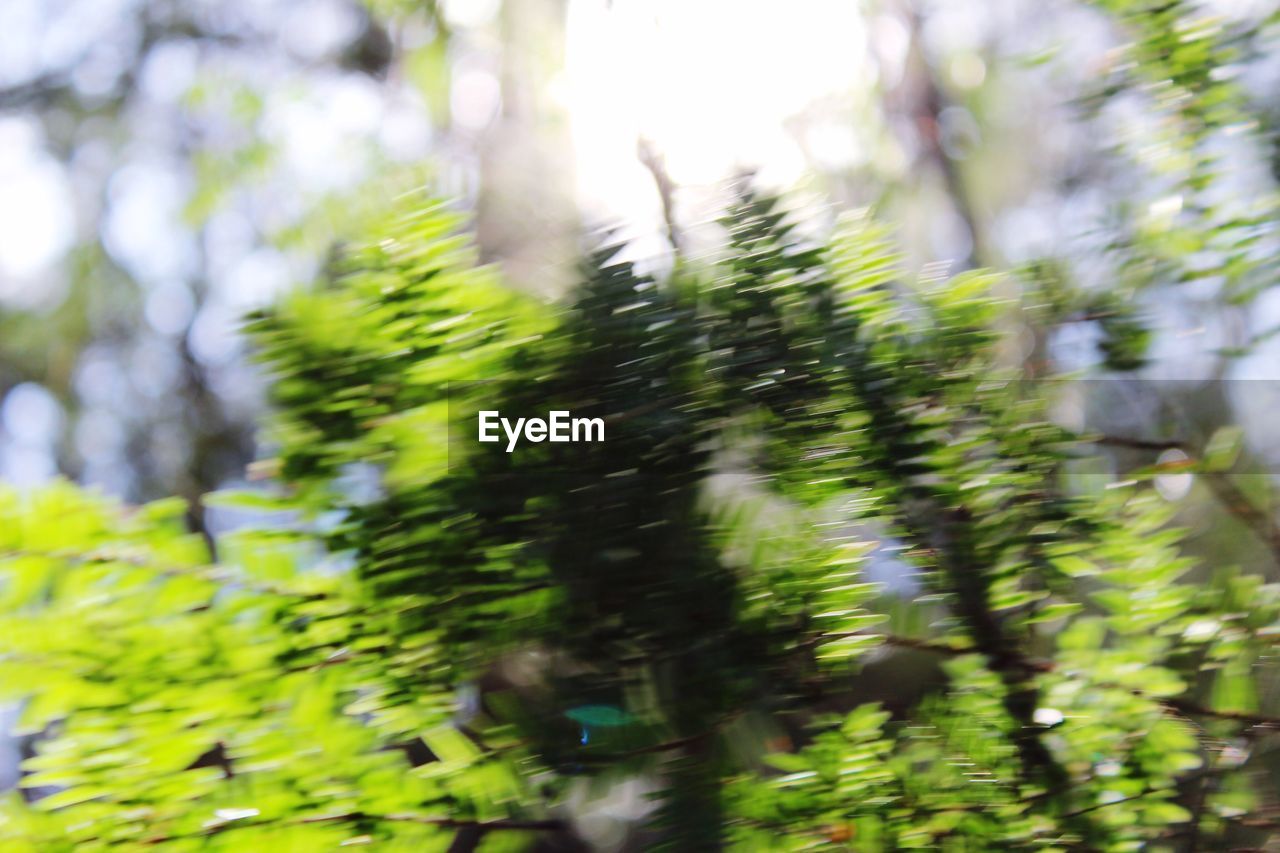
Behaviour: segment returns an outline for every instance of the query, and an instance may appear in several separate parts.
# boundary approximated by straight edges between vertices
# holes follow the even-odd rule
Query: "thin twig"
[[[1187,700],[1179,699],[1161,699],[1160,703],[1186,715],[1197,716],[1204,716],[1243,723],[1253,726],[1262,726],[1280,729],[1280,717],[1256,713],[1219,710],[1203,706]]]
[[[1144,439],[1121,436],[1103,435],[1092,440],[1092,443],[1129,449],[1157,451],[1162,451],[1174,449],[1186,451],[1186,444],[1178,440],[1160,440]]]
[[[683,234],[676,219],[675,204],[675,195],[676,185],[666,168],[665,159],[650,139],[641,136],[637,144],[637,154],[640,161],[653,176],[659,196],[668,238],[676,255],[680,256],[684,249]]]

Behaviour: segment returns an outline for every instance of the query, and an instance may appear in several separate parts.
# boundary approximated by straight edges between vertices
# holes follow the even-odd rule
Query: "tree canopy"
[[[1226,379],[1264,374],[1280,330],[1275,314],[1280,115],[1266,90],[1280,14],[1259,4],[1225,12],[1198,0],[1102,0],[1044,5],[1045,21],[1087,22],[1115,43],[1038,129],[1064,61],[1028,52],[1019,37],[1037,28],[989,14],[990,44],[949,55],[939,47],[950,4],[882,4],[856,16],[871,75],[853,120],[830,105],[786,119],[812,163],[797,188],[778,189],[766,170],[695,188],[668,165],[660,140],[627,138],[627,158],[653,188],[654,239],[621,226],[592,229],[567,188],[569,135],[556,106],[572,88],[548,58],[575,38],[609,54],[609,25],[584,26],[561,0],[506,0],[479,14],[463,3],[335,2],[334,33],[279,53],[276,76],[260,73],[282,11],[143,3],[120,12],[115,66],[94,46],[18,81],[0,68],[0,110],[18,111],[29,142],[104,207],[63,263],[62,285],[25,302],[0,278],[0,476],[10,469],[11,438],[84,480],[126,484],[114,498],[68,479],[0,485],[0,698],[18,710],[23,757],[18,785],[0,798],[0,846],[7,850],[137,849],[680,850],[1268,850],[1280,836],[1276,639],[1280,630],[1280,537],[1266,452],[1269,382],[1234,390]],[[600,418],[603,442],[477,442],[479,412]],[[163,257],[125,239],[163,172],[176,250]],[[729,87],[760,87],[771,46],[725,37]],[[352,160],[310,161],[316,185],[301,185],[297,145],[330,118]],[[235,289],[264,265],[305,271],[311,283],[240,303]],[[33,427],[13,399],[23,387],[54,411]],[[296,96],[333,107],[288,126]],[[155,126],[173,130],[145,157],[131,143]],[[104,381],[123,362],[151,365],[134,383]],[[234,315],[254,370],[222,339]],[[563,245],[580,239],[572,281],[562,287]],[[84,459],[67,453],[61,397]],[[414,126],[399,149],[382,137],[399,122]],[[1075,227],[1040,243],[1018,231]],[[424,148],[446,166],[425,179]]]
[[[1280,610],[1280,588],[1231,571],[1194,584],[1167,506],[1145,485],[1159,465],[1103,490],[1070,470],[1098,448],[1097,436],[1071,434],[1044,415],[1056,383],[1029,381],[1001,361],[1000,317],[1017,308],[998,274],[974,270],[940,282],[908,279],[882,228],[852,216],[821,241],[799,235],[779,201],[743,183],[723,216],[726,251],[713,263],[686,262],[659,280],[637,271],[607,239],[586,253],[580,287],[560,310],[510,292],[473,259],[456,217],[431,200],[412,201],[345,253],[329,280],[253,317],[249,330],[274,378],[274,492],[214,493],[209,503],[252,513],[259,521],[219,540],[217,560],[182,526],[180,501],[126,510],[64,484],[2,499],[5,688],[24,698],[23,728],[42,733],[22,786],[46,792],[29,806],[12,797],[1,825],[7,843],[39,849],[147,844],[314,849],[340,843],[449,849],[602,843],[587,803],[619,780],[643,780],[656,805],[640,831],[646,844],[673,849],[976,848],[1126,849],[1251,833],[1265,801],[1236,766],[1276,722],[1258,713],[1259,696],[1276,678],[1269,651]],[[504,446],[471,442],[478,408],[537,412],[561,404],[605,418],[604,443]],[[934,672],[917,694],[865,702],[868,685],[900,665]],[[886,590],[867,575],[872,560],[889,560],[923,586],[914,598]],[[1213,453],[1181,467],[1221,477]]]

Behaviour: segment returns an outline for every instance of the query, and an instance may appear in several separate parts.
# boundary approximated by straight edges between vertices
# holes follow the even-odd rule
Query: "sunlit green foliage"
[[[1242,194],[1238,187],[1258,182],[1242,165],[1249,156],[1268,157],[1256,148],[1266,140],[1255,133],[1270,107],[1252,102],[1240,80],[1242,70],[1269,50],[1266,34],[1280,23],[1278,16],[1235,19],[1193,0],[1094,0],[1125,39],[1093,97],[1086,100],[1099,112],[1113,106],[1122,131],[1116,147],[1137,163],[1144,185],[1116,200],[1108,226],[1108,245],[1116,265],[1115,281],[1108,281],[1090,312],[1104,315],[1105,354],[1112,369],[1129,370],[1142,366],[1147,336],[1138,310],[1142,292],[1160,286],[1206,283],[1218,293],[1222,305],[1246,305],[1277,283],[1271,230],[1280,206],[1275,190],[1259,187],[1256,193]],[[1240,355],[1277,332],[1264,328],[1223,350],[1224,355]],[[1140,103],[1144,121],[1123,119],[1125,107]]]
[[[1002,277],[982,271],[917,283],[900,268],[885,233],[864,218],[849,218],[822,244],[799,237],[776,200],[742,186],[725,214],[726,250],[716,264],[681,263],[668,281],[643,276],[608,246],[588,252],[581,286],[561,312],[511,293],[474,261],[453,215],[418,202],[343,254],[330,280],[254,318],[249,328],[274,376],[277,491],[211,496],[210,504],[259,513],[259,523],[219,538],[215,561],[169,502],[127,511],[67,486],[0,496],[0,685],[23,704],[23,729],[39,734],[22,783],[35,802],[12,796],[0,824],[6,850],[140,845],[315,850],[346,842],[396,849],[529,848],[539,836],[593,836],[574,804],[611,783],[642,777],[658,792],[641,840],[666,849],[1106,849],[1169,848],[1192,830],[1201,839],[1249,838],[1241,820],[1259,805],[1246,768],[1262,695],[1276,678],[1268,653],[1280,615],[1280,593],[1256,579],[1223,572],[1213,584],[1190,584],[1167,508],[1140,482],[1081,491],[1064,471],[1092,446],[1048,421],[1042,389],[1001,368]],[[607,418],[603,444],[528,444],[514,451],[473,441],[477,408],[536,415],[558,406]],[[934,666],[933,687],[876,701],[871,669],[921,664]],[[876,558],[922,580],[920,594],[886,592],[867,573]]]

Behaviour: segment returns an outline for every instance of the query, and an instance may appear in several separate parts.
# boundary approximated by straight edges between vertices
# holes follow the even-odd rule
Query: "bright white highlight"
[[[684,186],[712,185],[739,167],[759,167],[762,179],[785,186],[800,177],[805,167],[803,141],[789,122],[824,98],[847,98],[848,92],[871,84],[874,72],[866,54],[864,24],[857,4],[840,0],[791,0],[783,12],[772,0],[571,0],[568,16],[565,101],[570,114],[580,192],[589,211],[630,219],[657,212],[653,181],[636,156],[638,138],[648,138],[664,156],[673,180]]]
[[[0,184],[5,188],[0,198],[0,272],[19,278],[38,274],[57,260],[71,243],[74,236],[73,200],[69,183],[61,167],[42,149],[38,132],[31,123],[21,119],[4,119],[0,124]]]

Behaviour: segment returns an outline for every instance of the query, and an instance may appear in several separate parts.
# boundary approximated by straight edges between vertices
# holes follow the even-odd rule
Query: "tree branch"
[[[1277,561],[1280,562],[1280,526],[1272,515],[1259,508],[1243,494],[1226,473],[1211,471],[1197,471],[1199,475],[1225,509],[1250,529],[1273,553]],[[1182,451],[1194,462],[1198,453],[1183,440],[1151,440],[1119,436],[1103,435],[1093,439],[1093,444],[1139,450],[1162,451],[1174,449]]]
[[[1092,682],[1093,686],[1105,689],[1121,689],[1161,705],[1168,709],[1184,715],[1209,717],[1242,723],[1247,725],[1280,729],[1280,717],[1266,714],[1220,710],[1204,706],[1186,699],[1169,699],[1153,697],[1135,688],[1108,682]],[[854,637],[879,637],[884,644],[946,656],[959,656],[982,653],[974,646],[956,646],[896,635],[852,631],[816,635],[812,644]],[[1025,659],[1025,665],[1035,672],[1048,673],[1056,671],[1054,662],[1034,659]]]
[[[674,197],[676,186],[666,168],[665,159],[651,140],[641,136],[637,144],[637,151],[639,160],[653,176],[661,203],[668,239],[677,257],[684,251],[683,235],[676,218]]]

